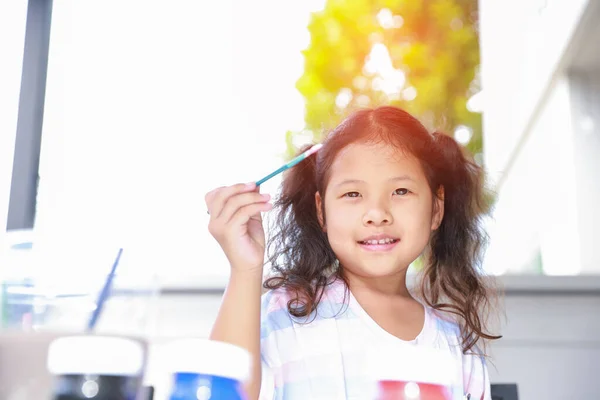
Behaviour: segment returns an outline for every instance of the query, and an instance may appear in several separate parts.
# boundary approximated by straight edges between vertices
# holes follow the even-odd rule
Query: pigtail
[[[293,316],[300,317],[309,315],[317,306],[328,282],[325,272],[335,263],[336,257],[319,222],[315,200],[317,190],[316,173],[316,165],[319,153],[309,157],[300,164],[286,172],[283,178],[281,194],[274,204],[276,215],[274,230],[267,247],[267,256],[274,276],[266,280],[264,286],[267,290],[283,287],[292,294],[292,299],[288,304],[288,310]],[[298,155],[312,147],[309,145],[299,150]]]
[[[487,210],[484,197],[482,169],[474,162],[466,158],[461,147],[451,136],[436,132],[433,136],[433,143],[437,181],[444,189],[444,216],[440,226],[432,235],[428,251],[428,264],[424,271],[422,288],[426,302],[433,308],[456,315],[461,326],[462,348],[465,353],[473,348],[480,339],[488,340],[501,338],[488,333],[486,317],[492,303],[492,291],[482,276],[481,267],[483,249],[488,239],[482,225],[482,218]]]

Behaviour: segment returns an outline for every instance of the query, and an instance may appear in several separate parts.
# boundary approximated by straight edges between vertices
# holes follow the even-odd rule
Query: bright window
[[[52,265],[53,275],[60,268],[69,272],[106,273],[119,246],[125,246],[126,271],[142,274],[157,273],[164,284],[189,285],[222,283],[229,272],[226,260],[215,241],[208,235],[204,194],[213,187],[254,180],[278,167],[285,149],[285,131],[303,126],[303,101],[293,85],[302,72],[301,50],[308,44],[307,21],[312,5],[301,2],[185,1],[123,1],[84,2],[74,0],[54,2],[47,85],[36,226],[37,248]],[[279,181],[275,179],[264,186],[263,191],[275,192]]]

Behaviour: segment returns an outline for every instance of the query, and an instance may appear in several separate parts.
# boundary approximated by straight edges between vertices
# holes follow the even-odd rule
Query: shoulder
[[[438,346],[443,347],[447,346],[455,356],[458,362],[461,366],[464,392],[471,394],[471,399],[484,400],[490,399],[490,385],[487,367],[486,357],[483,350],[477,345],[467,352],[463,354],[461,339],[461,330],[460,326],[454,317],[445,313],[431,308],[427,308],[431,320],[431,324]]]
[[[293,326],[292,317],[288,310],[288,303],[290,302],[291,298],[288,292],[283,288],[270,290],[261,296],[261,340],[266,338],[275,331],[281,330]]]
[[[275,368],[280,367],[282,362],[279,343],[282,341],[287,342],[294,337],[294,324],[291,314],[289,314],[287,305],[290,299],[289,294],[284,289],[280,288],[269,291],[261,296],[260,334],[261,350],[261,356],[263,364],[270,368]]]
[[[280,336],[298,329],[303,326],[310,325],[313,329],[323,325],[328,320],[344,317],[346,310],[342,283],[336,282],[325,286],[322,295],[318,297],[318,303],[316,309],[311,314],[304,317],[299,317],[293,316],[290,312],[290,306],[295,307],[297,300],[297,295],[283,288],[273,289],[262,295],[261,300],[261,340],[264,340],[271,336],[276,335]]]
[[[326,286],[326,291],[320,299],[317,310],[305,317],[296,317],[289,312],[289,305],[295,306],[296,295],[283,288],[273,289],[261,296],[261,320],[260,329],[261,351],[263,361],[268,367],[277,368],[288,362],[305,356],[312,351],[310,347],[300,346],[300,342],[313,343],[314,337],[329,338],[330,329],[333,321],[331,317],[336,317],[331,304],[331,297],[330,288]]]
[[[456,346],[460,346],[461,338],[461,330],[460,326],[454,317],[443,312],[427,306],[424,307],[429,316],[430,323],[429,325],[438,338],[442,338],[446,340],[449,345]]]
[[[315,319],[328,318],[338,314],[342,306],[347,304],[345,289],[343,282],[336,280],[325,285],[322,293],[318,298],[318,302],[317,307],[314,313],[304,318],[300,318],[292,317],[289,311],[290,305],[295,307],[298,297],[294,292],[289,291],[284,287],[270,290],[261,296],[261,322],[276,322],[273,320],[288,319],[294,319],[295,322],[301,323],[311,321]]]

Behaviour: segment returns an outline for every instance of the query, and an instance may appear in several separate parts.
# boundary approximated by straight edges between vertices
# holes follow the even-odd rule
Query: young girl
[[[297,400],[314,399],[367,399],[367,355],[374,344],[391,349],[404,345],[438,349],[452,356],[461,373],[452,387],[455,398],[490,399],[490,386],[484,357],[477,345],[487,340],[500,338],[487,332],[485,323],[492,294],[486,287],[480,271],[480,249],[486,237],[479,222],[484,210],[481,169],[464,156],[459,145],[451,137],[438,133],[430,134],[419,121],[403,110],[391,106],[355,112],[329,134],[318,152],[292,169],[284,176],[281,195],[273,205],[278,211],[277,228],[269,244],[269,259],[274,275],[263,284],[269,291],[261,297],[265,243],[261,214],[272,209],[268,194],[260,194],[253,183],[220,188],[207,194],[206,200],[211,219],[208,229],[221,245],[231,265],[231,276],[210,338],[245,347],[254,355],[254,372],[247,388],[249,399],[268,398]],[[407,269],[421,255],[424,261],[417,291],[407,280]],[[261,373],[272,376],[271,383]]]

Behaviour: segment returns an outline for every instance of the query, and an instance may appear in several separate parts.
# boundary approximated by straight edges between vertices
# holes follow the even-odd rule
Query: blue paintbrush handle
[[[256,182],[256,185],[259,186],[263,183],[275,176],[294,166],[306,158],[306,154],[301,154],[286,164],[269,174]]]
[[[97,301],[96,307],[88,323],[88,331],[92,331],[95,327],[98,319],[102,311],[104,305],[109,295],[110,291],[117,267],[119,263],[123,250],[124,249],[120,248],[112,266],[111,270],[107,278],[100,294]]]
[[[275,171],[269,174],[256,182],[256,185],[259,186],[263,183],[282,172],[289,168],[286,164]]]
[[[310,149],[304,152],[287,163],[278,169],[266,176],[256,182],[256,185],[259,186],[263,183],[275,176],[294,166],[305,159],[313,154],[321,148],[323,144],[317,144]]]

